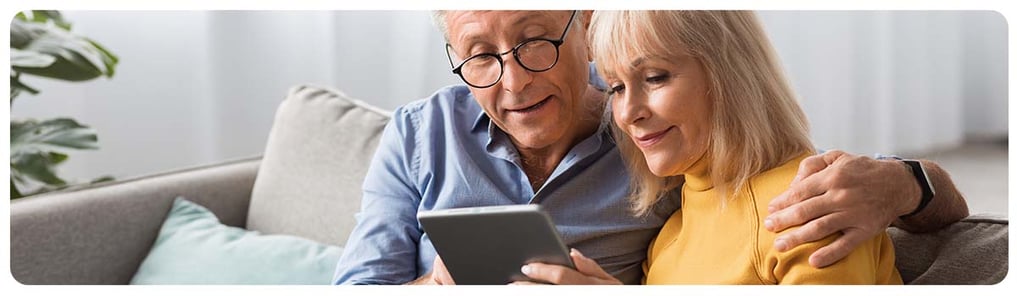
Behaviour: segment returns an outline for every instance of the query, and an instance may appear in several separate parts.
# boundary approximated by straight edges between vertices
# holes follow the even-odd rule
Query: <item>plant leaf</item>
[[[11,60],[11,67],[34,68],[43,68],[52,65],[56,60],[56,58],[52,56],[33,51],[22,50],[15,48],[11,48],[10,56]]]
[[[11,81],[12,91],[16,88],[22,90],[27,91],[32,94],[38,94],[39,92],[38,90],[34,88],[27,85],[20,81],[20,75],[15,74],[11,76]]]
[[[11,23],[11,32],[10,47],[21,49],[33,40],[47,31],[46,27],[31,23],[27,21],[15,18]]]
[[[28,74],[70,81],[81,81],[94,79],[102,75],[111,76],[118,59],[102,46],[97,47],[98,43],[83,37],[78,36],[58,28],[15,20],[12,23],[12,37],[11,46],[21,50],[51,56],[55,59],[53,63],[46,67],[23,67],[12,64],[13,70]]]
[[[65,30],[70,31],[71,29],[71,24],[65,21],[60,12],[55,10],[32,10],[33,17],[32,21],[39,23],[46,23],[52,21],[53,24]]]
[[[39,36],[22,49],[52,56],[55,58],[55,62],[47,68],[27,68],[14,66],[13,69],[23,73],[52,78],[73,81],[82,81],[94,79],[103,74],[106,69],[99,52],[84,40],[73,37],[66,33],[53,30]]]
[[[68,155],[56,152],[54,152],[50,151],[45,153],[47,157],[53,165],[56,165],[61,163],[67,160],[68,159]]]
[[[55,186],[66,185],[64,180],[56,176],[53,170],[53,166],[66,159],[66,155],[53,152],[36,152],[38,153],[23,154],[16,158],[12,158],[11,167],[12,171],[17,171],[20,175],[46,184]]]
[[[10,86],[11,104],[21,92],[39,93],[36,89],[24,84],[20,79],[22,73],[69,81],[91,80],[100,76],[112,77],[119,58],[99,43],[71,32],[71,23],[67,22],[58,10],[34,10],[29,12],[18,12],[11,21],[11,70]],[[57,176],[55,167],[68,159],[68,155],[60,151],[64,149],[97,149],[98,139],[94,130],[69,118],[56,118],[43,121],[33,120],[11,120],[10,165],[11,199],[66,188],[69,183]],[[90,181],[94,183],[112,180],[112,176],[104,176]]]
[[[10,87],[11,103],[22,91],[26,91],[34,95],[39,93],[39,91],[29,86],[22,83],[19,79],[19,75],[11,75],[10,81],[11,89]]]
[[[114,181],[115,179],[114,177],[109,175],[105,175],[94,179],[88,184],[95,184],[99,183],[104,182]]]
[[[114,74],[116,65],[119,61],[119,58],[114,54],[100,44],[90,39],[86,38],[85,39],[102,54],[100,56],[106,68],[105,75],[107,78],[111,78]]]
[[[49,185],[49,187],[42,187],[39,192],[43,192],[54,186],[63,186],[67,183],[55,174],[54,167],[67,160],[68,155],[51,150],[55,148],[86,149],[97,149],[97,139],[94,130],[71,119],[65,118],[57,118],[39,122],[30,119],[21,121],[11,120],[11,149],[10,153],[11,173],[12,177],[20,181],[34,180]],[[19,192],[25,195],[29,195],[34,193]],[[24,184],[27,182],[18,182]]]
[[[22,121],[11,121],[11,152],[12,158],[19,154],[30,154],[57,148],[84,149],[98,149],[96,132],[89,127],[82,125],[70,118],[57,118],[39,122],[31,119]]]
[[[10,195],[12,200],[15,199],[23,197],[23,196],[19,189],[17,188],[16,183],[13,176],[11,178],[11,195]]]

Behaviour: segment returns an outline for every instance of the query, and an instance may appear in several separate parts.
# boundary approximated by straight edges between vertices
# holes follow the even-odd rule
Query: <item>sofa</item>
[[[175,200],[180,197],[206,208],[225,226],[266,235],[290,236],[341,248],[354,224],[361,197],[360,186],[390,112],[348,97],[338,91],[322,87],[306,85],[292,88],[279,106],[263,156],[78,188],[19,199],[11,202],[11,274],[21,284],[129,284],[160,237],[160,230]],[[906,284],[992,284],[1002,281],[1008,269],[1008,222],[1006,218],[987,215],[973,215],[940,231],[922,234],[909,233],[893,228],[889,230],[897,250],[897,265]],[[187,262],[189,258],[176,258],[199,267],[204,262]]]

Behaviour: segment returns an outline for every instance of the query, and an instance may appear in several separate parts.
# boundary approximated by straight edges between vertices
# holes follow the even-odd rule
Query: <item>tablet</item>
[[[456,284],[505,284],[517,281],[534,281],[521,273],[520,268],[525,264],[537,262],[561,265],[574,268],[568,249],[561,239],[549,215],[534,204],[447,209],[423,212],[418,213],[418,219]]]

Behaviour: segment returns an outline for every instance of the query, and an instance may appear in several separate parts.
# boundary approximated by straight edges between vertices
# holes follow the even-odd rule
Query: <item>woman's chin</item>
[[[674,174],[674,173],[662,166],[656,166],[650,165],[648,169],[652,172],[651,173],[658,177],[666,177],[676,175],[678,174]]]
[[[673,157],[669,157],[666,155],[654,155],[647,158],[647,165],[651,173],[658,177],[663,177],[674,176],[679,175],[683,173],[681,169],[677,169],[682,165],[667,160],[673,159]]]

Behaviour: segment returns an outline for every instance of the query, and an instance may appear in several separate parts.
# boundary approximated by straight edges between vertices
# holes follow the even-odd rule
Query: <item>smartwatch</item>
[[[920,161],[905,159],[901,161],[910,168],[921,189],[922,195],[918,207],[912,212],[899,217],[899,218],[904,219],[912,216],[922,211],[931,201],[935,194],[934,189],[923,166]]]

